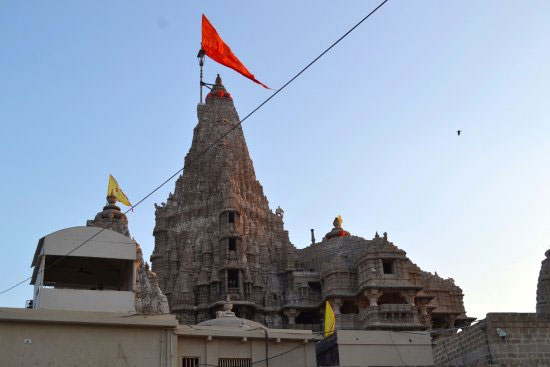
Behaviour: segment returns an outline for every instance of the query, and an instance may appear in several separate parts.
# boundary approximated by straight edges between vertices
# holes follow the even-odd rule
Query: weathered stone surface
[[[144,262],[141,248],[137,244],[136,253],[136,278],[134,290],[135,294],[135,304],[136,312],[148,314],[158,314],[169,313],[168,301],[166,297],[160,289],[157,281],[156,274],[150,271],[147,263]],[[126,215],[120,211],[120,208],[116,204],[116,199],[113,195],[106,198],[109,203],[96,216],[94,220],[87,220],[87,226],[106,228],[113,230],[129,237],[128,222]]]
[[[335,311],[338,329],[413,329],[450,328],[469,324],[473,319],[466,317],[462,299],[462,291],[453,281],[422,271],[406,257],[406,253],[387,240],[387,234],[368,240],[352,235],[343,229],[341,217],[335,219],[333,228],[321,241],[299,251],[290,242],[283,225],[284,212],[280,207],[273,213],[256,177],[232,98],[218,78],[205,103],[198,106],[198,123],[195,128],[192,145],[185,159],[185,167],[166,203],[156,206],[155,248],[151,258],[153,269],[158,275],[159,285],[169,299],[170,309],[181,321],[191,324],[213,318],[230,294],[237,315],[269,326],[321,330],[325,300],[330,300]],[[205,151],[223,136],[222,141]]]
[[[550,314],[550,250],[547,250],[545,253],[546,258],[542,262],[538,280],[537,289],[537,299],[536,312],[542,314]]]
[[[137,254],[137,259],[135,293],[135,305],[137,313],[154,314],[162,314],[170,312],[167,298],[160,289],[155,272],[149,271],[149,265],[144,262],[141,249],[138,245]]]

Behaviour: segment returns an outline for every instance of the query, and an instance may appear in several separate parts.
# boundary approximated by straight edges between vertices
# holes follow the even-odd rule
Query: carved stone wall
[[[340,228],[335,228],[319,242],[297,251],[298,262],[297,267],[301,272],[295,271],[293,281],[289,282],[285,294],[295,302],[285,304],[286,308],[296,308],[300,313],[307,312],[308,307],[322,311],[323,302],[327,300],[331,303],[336,315],[336,324],[338,329],[417,329],[421,330],[444,329],[452,329],[471,324],[474,319],[466,316],[463,304],[463,294],[461,289],[455,285],[453,279],[446,279],[422,270],[408,259],[405,252],[389,241],[386,234],[381,238],[377,233],[371,241],[350,234]],[[320,282],[321,292],[315,292],[316,282]],[[336,237],[330,234],[342,233]]]

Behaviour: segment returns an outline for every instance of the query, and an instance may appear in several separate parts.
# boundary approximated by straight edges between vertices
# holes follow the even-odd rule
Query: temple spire
[[[255,175],[253,163],[250,157],[237,111],[220,75],[217,75],[204,103],[197,107],[198,122],[194,129],[192,143],[186,158],[182,176],[177,180],[174,192],[166,203],[156,208],[155,248],[151,257],[153,270],[158,274],[160,287],[170,293],[171,310],[188,323],[200,322],[207,312],[213,313],[228,294],[239,303],[239,311],[254,318],[262,318],[272,325],[282,326],[282,320],[274,309],[264,313],[264,307],[272,307],[283,299],[281,288],[277,287],[268,294],[262,280],[274,278],[282,271],[294,266],[293,247],[284,228],[281,208],[272,212],[262,187]],[[190,290],[198,289],[197,297],[202,308],[197,311],[192,292],[185,292],[177,286],[178,269],[194,269],[199,276],[191,276],[186,281]],[[213,251],[204,252],[203,248],[209,243]]]
[[[329,232],[325,235],[324,240],[327,239],[327,240],[336,237],[346,237],[351,236],[349,232],[344,230],[342,226],[343,221],[341,216],[339,215],[334,219],[333,224],[334,228]]]
[[[215,99],[220,99],[232,101],[232,97],[231,97],[230,93],[228,93],[222,82],[222,80],[219,74],[218,73],[214,84],[212,87],[211,92],[207,94],[206,98],[206,102],[208,103],[210,99],[214,98]]]
[[[88,220],[86,224],[87,226],[91,226],[111,229],[124,235],[130,237],[130,234],[128,228],[128,220],[125,214],[121,212],[121,208],[116,205],[117,199],[114,194],[111,193],[106,197],[107,203],[103,208],[103,210],[98,213],[93,220]]]

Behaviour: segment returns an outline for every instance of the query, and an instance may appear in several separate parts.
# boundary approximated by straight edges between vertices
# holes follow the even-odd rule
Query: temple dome
[[[120,233],[128,237],[130,236],[128,228],[128,220],[126,216],[116,204],[117,200],[114,195],[110,195],[106,197],[107,201],[107,205],[103,207],[102,211],[98,213],[93,220],[87,220],[87,226],[93,226],[97,227],[108,228]]]
[[[350,233],[342,228],[342,219],[340,215],[337,215],[339,216],[335,218],[333,222],[334,228],[329,232],[325,235],[324,240],[333,238],[338,237],[349,237]]]
[[[265,329],[265,326],[257,322],[250,320],[236,317],[235,313],[231,311],[233,307],[233,305],[228,298],[224,305],[224,311],[218,311],[216,314],[216,318],[204,321],[197,324],[197,326],[202,326],[225,327],[231,328],[252,329],[258,329],[260,328]]]
[[[232,100],[231,94],[227,92],[222,82],[222,80],[219,74],[218,74],[216,78],[215,83],[212,88],[210,92],[207,94],[206,99],[207,104],[211,98],[218,99]]]
[[[127,223],[128,221],[126,216],[116,204],[117,198],[113,195],[109,195],[107,198],[107,205],[103,207],[103,210],[96,215],[95,220],[108,219],[112,220],[117,219],[121,220]]]
[[[207,326],[222,327],[239,328],[250,329],[261,328],[265,328],[265,326],[257,322],[250,320],[241,318],[234,316],[225,316],[213,319],[204,321],[197,324],[197,326]]]

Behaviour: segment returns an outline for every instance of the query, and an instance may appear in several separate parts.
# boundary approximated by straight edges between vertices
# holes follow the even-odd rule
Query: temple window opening
[[[231,288],[238,288],[239,286],[239,271],[235,269],[230,269],[227,271],[228,279],[228,287]]]
[[[236,251],[237,249],[237,238],[235,237],[230,237],[228,240],[228,247],[229,251]]]
[[[384,260],[386,259],[382,260],[383,268],[383,273],[386,274],[395,274],[395,260]]]
[[[321,286],[320,282],[308,282],[308,285],[310,289],[314,292],[321,292]]]

